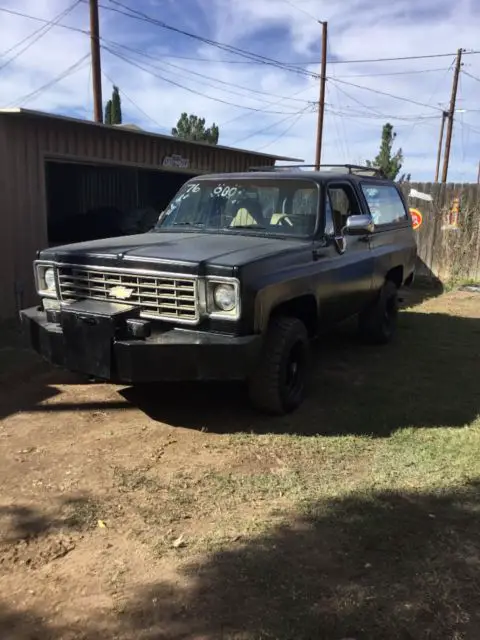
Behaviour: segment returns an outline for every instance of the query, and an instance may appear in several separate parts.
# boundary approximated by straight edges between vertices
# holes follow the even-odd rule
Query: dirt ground
[[[40,364],[15,343],[4,346],[0,376],[0,638],[11,640],[101,638],[191,640],[279,638],[302,639],[384,638],[480,639],[480,514],[478,498],[480,426],[480,294],[458,291],[425,300],[407,299],[395,345],[384,348],[361,347],[348,329],[323,341],[316,349],[317,359],[310,398],[296,414],[276,419],[256,415],[248,408],[241,389],[216,386],[166,385],[137,389],[94,383]]]

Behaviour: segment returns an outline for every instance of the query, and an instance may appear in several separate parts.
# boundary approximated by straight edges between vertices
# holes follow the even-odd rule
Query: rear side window
[[[371,214],[374,220],[375,225],[379,226],[405,222],[408,218],[403,202],[396,188],[389,185],[382,185],[362,184],[361,187],[369,208]]]

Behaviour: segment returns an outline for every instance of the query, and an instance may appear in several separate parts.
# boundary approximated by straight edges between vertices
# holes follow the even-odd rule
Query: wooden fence
[[[442,281],[471,281],[480,282],[480,185],[460,184],[403,183],[402,189],[409,207],[418,210],[422,216],[422,224],[415,232],[417,239],[419,262],[418,275],[434,277]],[[432,196],[432,201],[428,201],[420,197],[423,193]]]

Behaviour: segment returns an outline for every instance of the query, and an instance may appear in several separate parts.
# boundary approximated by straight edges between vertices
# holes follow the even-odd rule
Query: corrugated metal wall
[[[22,307],[35,302],[36,298],[33,285],[32,264],[37,250],[47,245],[47,221],[45,161],[49,159],[84,162],[116,164],[144,168],[166,170],[162,165],[165,156],[176,154],[189,159],[189,169],[193,173],[243,171],[253,165],[274,165],[272,156],[262,156],[213,147],[206,147],[114,128],[97,126],[91,124],[24,113],[2,113],[0,117],[0,164],[2,196],[0,212],[0,236],[1,240],[0,261],[0,318],[12,317]]]

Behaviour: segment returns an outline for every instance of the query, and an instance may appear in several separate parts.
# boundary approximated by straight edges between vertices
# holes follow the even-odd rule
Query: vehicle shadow
[[[42,402],[53,398],[61,393],[56,385],[75,385],[88,383],[88,378],[74,373],[54,368],[46,362],[41,362],[34,366],[30,366],[12,376],[0,383],[0,420],[21,411],[31,411],[40,410]]]
[[[35,506],[24,504],[19,504],[0,506],[0,544],[7,543],[13,543],[23,540],[27,540],[59,531],[79,531],[91,525],[99,508],[97,504],[89,495],[80,495],[62,496],[58,497],[52,501],[50,513],[43,513]]]
[[[170,425],[219,433],[247,432],[264,433],[268,432],[310,435],[321,434],[333,436],[352,434],[385,437],[403,427],[462,427],[472,422],[480,413],[480,386],[477,381],[480,368],[480,320],[435,313],[410,312],[400,314],[398,335],[394,343],[385,347],[373,347],[360,344],[349,328],[340,330],[326,337],[315,347],[313,376],[309,396],[301,408],[292,414],[277,418],[260,415],[250,408],[244,390],[238,386],[197,384],[166,384],[126,389],[121,392],[124,397],[155,420]]]
[[[349,638],[359,640],[452,639],[477,640],[480,626],[480,606],[478,596],[478,568],[480,548],[480,487],[478,481],[452,490],[427,493],[378,491],[303,503],[292,512],[283,513],[277,523],[252,538],[236,537],[205,556],[188,559],[188,550],[178,552],[179,579],[175,581],[153,581],[128,591],[120,613],[102,611],[97,618],[90,614],[67,630],[41,620],[41,611],[19,612],[0,607],[0,628],[9,631],[9,638],[41,637],[56,640],[66,637],[99,638],[167,638],[171,640],[236,638],[250,640],[255,638],[339,640]]]

